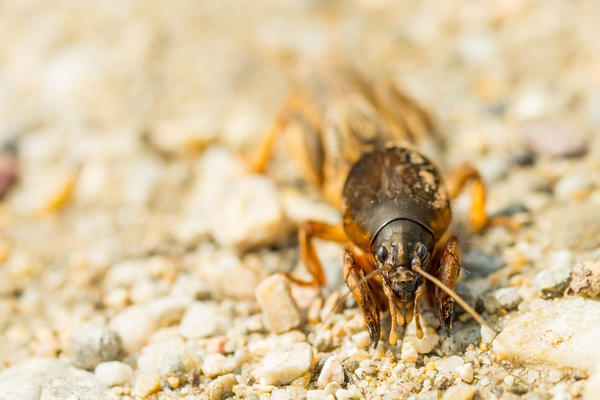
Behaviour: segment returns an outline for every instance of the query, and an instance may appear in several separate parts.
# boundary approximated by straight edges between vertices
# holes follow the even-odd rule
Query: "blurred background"
[[[335,220],[335,210],[282,193],[282,197],[263,180],[249,189],[241,183],[223,183],[243,169],[243,156],[251,153],[300,80],[300,72],[331,59],[350,64],[369,77],[389,77],[430,112],[448,141],[447,155],[450,166],[466,159],[475,162],[493,188],[489,207],[496,211],[517,200],[539,215],[539,230],[558,231],[550,237],[524,236],[525,245],[498,238],[509,250],[494,250],[501,264],[520,257],[527,258],[564,247],[592,252],[599,243],[600,222],[597,216],[600,144],[600,2],[595,0],[415,1],[368,0],[338,1],[297,0],[145,1],[0,1],[0,249],[0,363],[7,365],[31,355],[59,355],[73,326],[92,317],[108,318],[130,305],[148,304],[161,296],[221,291],[214,296],[238,299],[253,298],[255,285],[267,274],[298,262],[295,248],[274,254],[265,248],[250,258],[240,256],[247,249],[273,242],[274,237],[309,216]],[[512,175],[512,167],[537,162],[537,170]],[[230,204],[232,196],[249,191],[249,205]],[[339,263],[339,253],[334,249],[330,258]],[[231,276],[244,277],[237,287]],[[564,222],[565,208],[574,213]]]

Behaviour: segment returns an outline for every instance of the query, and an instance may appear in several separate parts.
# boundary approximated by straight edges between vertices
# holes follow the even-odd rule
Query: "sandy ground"
[[[287,399],[596,399],[599,388],[600,336],[600,227],[600,2],[589,0],[571,2],[520,0],[487,3],[476,1],[311,1],[121,1],[87,2],[63,0],[51,2],[0,1],[0,379],[0,399],[208,398]],[[424,305],[425,339],[416,339],[414,324],[402,330],[397,345],[385,343],[390,319],[384,318],[384,337],[377,349],[370,349],[362,315],[350,299],[345,309],[329,315],[339,289],[343,294],[342,247],[333,243],[317,243],[329,280],[321,292],[289,285],[277,272],[304,274],[296,238],[298,224],[307,219],[337,222],[340,214],[304,185],[281,184],[275,176],[288,174],[288,148],[282,143],[266,176],[249,173],[247,160],[292,93],[325,59],[352,66],[369,78],[389,78],[428,109],[447,142],[442,159],[436,160],[444,174],[465,160],[477,165],[488,185],[488,211],[509,214],[524,225],[515,232],[498,226],[475,236],[465,227],[470,198],[461,195],[454,204],[454,224],[464,254],[459,292],[502,332],[496,337],[459,312],[451,335],[440,329],[433,309]]]

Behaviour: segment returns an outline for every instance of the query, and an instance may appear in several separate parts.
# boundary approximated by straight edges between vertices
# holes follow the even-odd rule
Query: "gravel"
[[[148,338],[155,329],[156,325],[152,315],[146,307],[142,306],[132,306],[124,309],[118,313],[115,317],[111,319],[109,326],[118,334],[121,339],[123,349],[130,354],[139,350],[146,342]]]
[[[600,296],[600,262],[587,261],[578,263],[574,266],[572,274],[572,279],[569,285],[569,289],[574,293],[585,297],[596,298]]]
[[[90,370],[95,368],[101,362],[114,360],[118,355],[121,350],[121,340],[119,335],[114,331],[103,326],[92,323],[88,323],[80,327],[73,332],[70,343],[69,351],[73,364],[77,367]]]
[[[597,393],[597,266],[600,246],[599,77],[594,37],[600,37],[599,2],[440,2],[425,0],[417,3],[378,1],[333,2],[324,8],[309,2],[239,1],[229,9],[218,2],[179,1],[176,8],[142,0],[89,2],[83,8],[75,1],[40,2],[3,2],[0,14],[0,122],[0,399],[92,399],[304,398],[351,399],[440,398],[508,398],[569,400]],[[300,287],[281,278],[280,271],[310,280],[299,254],[296,227],[308,220],[340,223],[339,207],[326,202],[319,186],[302,179],[307,168],[322,163],[323,150],[345,145],[328,140],[322,149],[300,131],[318,122],[306,101],[293,97],[297,89],[323,86],[313,80],[331,64],[355,67],[366,79],[359,92],[385,87],[371,78],[391,81],[428,111],[445,144],[429,141],[422,146],[446,178],[455,165],[471,161],[486,179],[488,215],[507,215],[522,225],[514,230],[499,226],[472,233],[467,223],[472,200],[468,190],[453,200],[451,231],[461,243],[462,267],[457,290],[500,334],[480,326],[457,305],[452,332],[441,330],[434,307],[424,300],[421,309],[425,338],[417,340],[413,323],[398,329],[398,344],[388,345],[389,314],[381,313],[382,338],[373,350],[359,307],[350,295],[339,309],[333,309],[347,289],[343,277],[343,243],[314,240],[329,283],[322,288]],[[374,110],[357,95],[318,98],[316,103],[331,105],[322,124],[328,132],[347,128],[338,119],[350,103],[357,106],[357,133],[370,134],[361,116]],[[256,173],[249,164],[280,113],[293,116],[276,139],[265,174]],[[301,108],[285,113],[291,96]],[[414,128],[414,115],[401,116],[407,127]],[[81,328],[90,321],[97,325],[90,332]],[[339,78],[326,76],[325,86]]]
[[[6,400],[69,399],[76,395],[89,400],[113,399],[118,398],[89,372],[74,368],[62,361],[44,358],[30,358],[0,372],[0,399]]]
[[[125,384],[125,383],[129,382],[133,374],[133,370],[131,366],[122,362],[116,361],[111,361],[109,362],[103,362],[97,365],[94,372],[97,379],[104,385],[108,387]]]
[[[289,383],[309,370],[311,366],[313,357],[313,352],[311,346],[307,343],[295,343],[271,349],[264,358],[262,364],[262,376],[265,380],[265,384],[276,384],[280,385]]]
[[[600,330],[600,303],[590,300],[579,299],[562,300],[555,302],[538,300],[534,306],[530,305],[530,311],[519,316],[508,323],[493,342],[493,352],[501,361],[506,359],[521,363],[542,363],[563,368],[571,368],[590,371],[600,362],[600,344],[597,340]]]
[[[277,333],[281,333],[297,327],[301,321],[301,317],[298,309],[291,295],[288,281],[284,276],[278,275],[274,275],[260,283],[256,291],[256,297],[261,309],[264,323],[269,331]]]
[[[344,382],[345,378],[343,369],[342,364],[338,358],[333,355],[326,360],[320,373],[317,382],[318,387],[325,388],[329,384],[333,382],[342,385]]]

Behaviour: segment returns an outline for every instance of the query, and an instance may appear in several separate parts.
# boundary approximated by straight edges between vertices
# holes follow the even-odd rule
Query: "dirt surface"
[[[208,398],[277,399],[595,399],[600,385],[599,304],[600,259],[600,3],[592,0],[574,2],[519,0],[486,3],[475,1],[281,1],[118,1],[88,2],[61,0],[52,2],[4,1],[0,6],[0,399]],[[317,246],[329,280],[321,291],[293,286],[276,272],[306,276],[296,242],[298,224],[307,219],[338,222],[338,212],[304,184],[282,184],[277,177],[291,175],[290,146],[281,143],[266,175],[250,173],[247,161],[291,94],[325,59],[352,66],[369,78],[388,77],[429,111],[444,137],[447,148],[437,161],[444,175],[461,162],[475,163],[488,184],[488,212],[509,215],[523,225],[516,232],[497,226],[475,236],[467,230],[468,194],[454,201],[453,227],[463,247],[463,270],[457,290],[501,331],[497,337],[459,311],[452,334],[441,331],[434,310],[424,303],[425,337],[419,341],[413,324],[403,329],[396,345],[386,343],[389,318],[383,318],[383,337],[377,349],[368,348],[368,336],[360,311],[350,299],[343,310],[330,314],[332,305],[344,290],[341,245],[321,241]]]

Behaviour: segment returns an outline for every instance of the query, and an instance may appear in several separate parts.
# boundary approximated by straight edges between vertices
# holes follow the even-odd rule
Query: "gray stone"
[[[45,358],[31,358],[23,361],[7,369],[0,372],[0,400],[61,400],[75,398],[90,400],[116,400],[117,396],[99,382],[93,374],[70,366],[63,361]]]
[[[511,360],[518,363],[537,364],[547,364],[560,368],[571,368],[588,371],[594,368],[600,361],[600,309],[600,302],[580,298],[571,300],[549,301],[538,300],[530,303],[529,311],[510,320],[493,342],[493,352],[499,360]]]
[[[571,278],[571,268],[567,266],[559,266],[546,269],[538,273],[533,280],[533,284],[535,288],[541,295],[545,299],[562,296],[567,288]]]
[[[517,289],[513,287],[508,287],[495,290],[489,293],[484,296],[484,305],[486,309],[489,313],[493,313],[500,309],[511,310],[515,309],[522,300],[522,298]]]
[[[93,369],[101,362],[114,360],[118,355],[121,349],[121,340],[118,334],[114,331],[104,326],[93,323],[86,323],[75,330],[71,337],[69,350],[73,364],[78,367],[89,370]]]
[[[262,363],[263,371],[263,376],[266,384],[287,384],[300,376],[309,370],[312,363],[313,353],[311,346],[305,342],[300,343],[295,343],[274,348],[269,351],[264,358]]]

